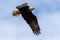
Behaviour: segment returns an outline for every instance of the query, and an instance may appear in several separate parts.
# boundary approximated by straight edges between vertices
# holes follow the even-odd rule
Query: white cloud
[[[6,2],[4,1],[4,4],[3,1],[1,2],[2,4],[0,9],[1,9],[1,12],[0,12],[0,40],[17,40],[18,39],[19,40],[20,39],[20,40],[60,40],[59,36],[60,37],[60,13],[59,10],[56,10],[60,8],[60,6],[58,6],[60,4],[59,1],[56,2],[56,1],[50,1],[50,0],[47,1],[47,0],[46,1],[41,1],[39,2],[39,0],[38,1],[32,0],[32,1],[31,0],[28,1],[28,0],[26,0],[26,1],[24,0],[23,2],[22,0],[18,1],[16,0],[16,1],[14,0],[14,1],[10,0],[10,2],[9,2],[6,0]],[[17,18],[17,17],[14,17],[11,14],[13,9],[15,9],[15,7],[16,5],[20,5],[20,2],[21,4],[24,3],[24,1],[29,3],[29,5],[31,5],[34,6],[38,10],[36,11],[38,14],[36,15],[38,19],[38,21],[41,28],[41,35],[38,37],[33,34],[29,26],[27,24],[23,19],[21,16]],[[54,4],[55,2],[57,3],[57,4]],[[5,4],[8,4],[5,6]],[[50,12],[47,11],[49,10]],[[40,11],[40,14],[39,14]],[[16,2],[18,2],[16,3]],[[32,2],[30,3],[30,2]],[[41,3],[39,4],[39,3]],[[57,5],[57,4],[59,4]],[[53,11],[51,12],[51,11]],[[14,2],[15,1],[15,2]],[[53,4],[53,5],[52,4]],[[8,12],[7,12],[8,11]],[[38,11],[38,12],[37,11]],[[57,11],[58,11],[58,12]],[[34,12],[33,12],[34,13]],[[4,15],[3,15],[4,14]]]
[[[55,38],[55,40],[59,39],[60,40],[59,36],[60,38],[60,20],[59,22],[60,18],[60,12],[52,12],[54,13],[49,13],[43,14],[45,13],[40,14],[36,17],[38,17],[39,24],[41,28],[42,36],[43,37],[44,35],[44,39],[42,40],[46,39],[44,40],[54,40]]]
[[[30,39],[37,40],[58,40],[56,39],[60,40],[59,36],[60,38],[60,30],[59,32],[60,28],[60,20],[59,22],[60,18],[59,20],[60,16],[59,17],[60,13],[59,15],[60,12],[54,12],[56,13],[44,14],[43,13],[38,15],[37,14],[38,21],[41,28],[41,35],[38,37],[35,36],[32,32],[28,25],[26,23],[21,16],[17,18],[18,17],[11,18],[13,19],[5,20],[0,20],[0,38],[3,40],[5,39],[6,40],[6,39],[10,40],[8,39],[15,40],[13,39],[18,40],[16,39],[24,40],[25,38],[25,40],[29,39],[32,40]],[[4,38],[4,39],[3,39],[3,38]]]

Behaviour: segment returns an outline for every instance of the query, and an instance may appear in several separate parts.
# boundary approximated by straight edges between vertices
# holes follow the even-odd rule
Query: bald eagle
[[[27,23],[30,27],[32,30],[34,34],[39,35],[40,33],[40,29],[37,19],[38,18],[34,15],[33,14],[31,11],[35,9],[34,8],[30,8],[27,4],[28,3],[25,3],[16,7],[18,10],[17,11],[13,11],[13,16],[20,16],[18,15],[22,14],[22,16]]]

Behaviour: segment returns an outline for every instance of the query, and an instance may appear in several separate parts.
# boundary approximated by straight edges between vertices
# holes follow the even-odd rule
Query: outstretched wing
[[[40,33],[40,28],[37,21],[37,20],[36,16],[29,24],[34,34],[39,35]]]
[[[20,5],[16,7],[18,9],[22,15],[22,16],[27,23],[27,25],[28,23],[31,28],[34,34],[39,35],[40,33],[40,28],[38,24],[36,16],[32,14],[34,13],[31,12],[31,10],[34,10],[32,9],[30,10],[28,5],[26,3],[21,5]]]

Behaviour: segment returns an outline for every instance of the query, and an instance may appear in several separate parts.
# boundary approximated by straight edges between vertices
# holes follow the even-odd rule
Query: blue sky
[[[60,0],[1,0],[0,3],[0,40],[60,40]],[[41,35],[37,36],[33,34],[29,26],[24,20],[21,15],[18,17],[16,17],[12,16],[12,11],[15,10],[16,10],[16,6],[27,2],[28,4],[29,5],[35,8],[35,11],[34,9],[33,14],[37,16],[38,22],[41,29]]]

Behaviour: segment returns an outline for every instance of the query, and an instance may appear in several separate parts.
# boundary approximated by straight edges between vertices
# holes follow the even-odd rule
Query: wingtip
[[[24,3],[24,4],[18,6],[15,8],[19,9],[23,7],[28,6],[28,3]]]
[[[38,31],[34,31],[32,32],[36,35],[40,35],[41,33],[39,29]]]

